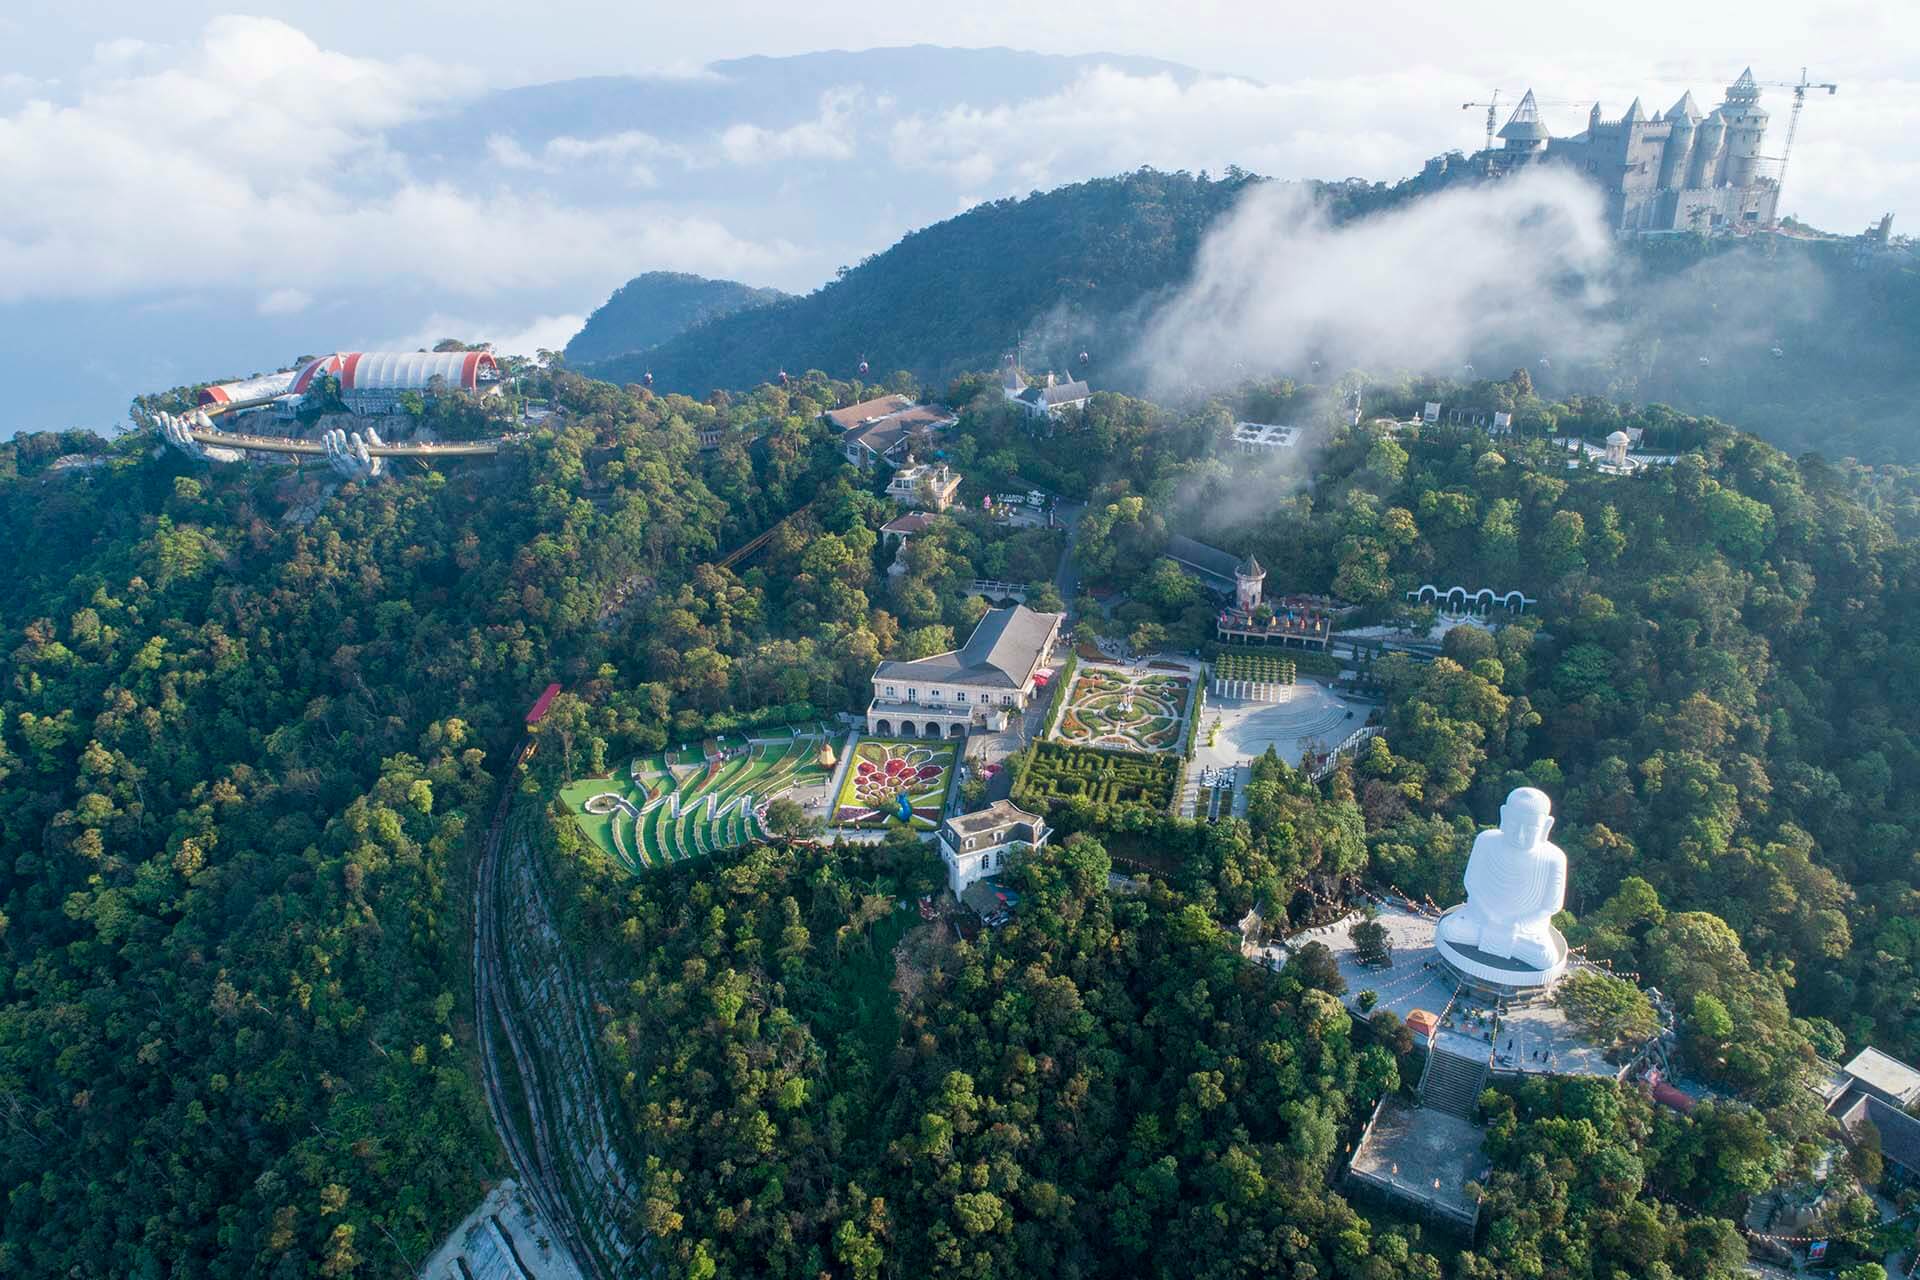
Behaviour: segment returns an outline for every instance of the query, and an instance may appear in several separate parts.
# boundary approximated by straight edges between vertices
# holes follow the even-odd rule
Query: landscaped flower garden
[[[868,828],[905,824],[919,830],[932,830],[940,821],[958,747],[933,741],[866,739],[857,743],[836,801],[835,825]]]
[[[1086,666],[1077,673],[1053,736],[1063,742],[1125,751],[1154,752],[1172,749],[1180,743],[1191,678],[1183,675],[1145,674]]]

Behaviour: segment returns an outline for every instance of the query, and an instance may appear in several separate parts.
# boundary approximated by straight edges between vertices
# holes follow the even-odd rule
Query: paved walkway
[[[1308,746],[1328,751],[1365,723],[1371,705],[1347,699],[1317,680],[1302,679],[1296,686],[1293,698],[1286,703],[1262,703],[1210,694],[1200,713],[1202,722],[1197,736],[1194,767],[1227,768],[1262,755],[1271,744],[1284,762],[1297,766]],[[1220,728],[1209,746],[1210,731],[1217,720]]]

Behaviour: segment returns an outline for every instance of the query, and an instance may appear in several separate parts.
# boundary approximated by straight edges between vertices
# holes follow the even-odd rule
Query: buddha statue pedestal
[[[1563,908],[1567,875],[1565,854],[1546,838],[1553,824],[1548,797],[1532,787],[1514,789],[1502,808],[1500,826],[1477,835],[1464,878],[1468,900],[1444,913],[1436,927],[1435,947],[1444,961],[1464,982],[1499,995],[1521,997],[1547,991],[1567,971],[1568,949],[1564,938],[1552,924],[1552,917]]]

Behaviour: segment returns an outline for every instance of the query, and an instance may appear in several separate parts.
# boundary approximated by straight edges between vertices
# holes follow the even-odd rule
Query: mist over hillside
[[[1323,382],[1338,372],[1435,375],[1466,383],[1525,367],[1544,397],[1598,394],[1717,414],[1788,449],[1875,460],[1912,460],[1920,446],[1909,404],[1920,383],[1909,354],[1920,332],[1920,270],[1905,252],[1868,253],[1859,242],[1756,238],[1739,242],[1686,236],[1620,241],[1604,232],[1597,193],[1574,174],[1546,170],[1498,183],[1429,192],[1420,185],[1288,183],[1143,171],[980,207],[917,232],[812,294],[723,316],[650,349],[584,366],[592,376],[628,383],[651,371],[657,387],[701,396],[815,368],[848,379],[864,357],[876,376],[904,369],[935,389],[960,372],[996,367],[1017,347],[1027,371],[1071,373],[1104,388],[1180,402],[1275,376]]]

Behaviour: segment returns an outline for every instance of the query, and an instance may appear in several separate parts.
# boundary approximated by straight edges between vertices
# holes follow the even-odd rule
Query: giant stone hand
[[[223,463],[239,462],[245,457],[243,451],[204,444],[192,438],[191,432],[197,431],[206,433],[215,431],[212,421],[203,410],[197,410],[178,416],[161,411],[155,415],[167,444],[200,461]]]

